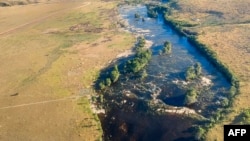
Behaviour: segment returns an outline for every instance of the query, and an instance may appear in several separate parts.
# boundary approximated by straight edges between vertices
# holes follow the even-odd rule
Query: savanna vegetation
[[[83,140],[93,141],[102,139],[102,129],[98,118],[91,106],[89,98],[93,95],[92,84],[97,78],[100,70],[105,66],[119,54],[133,46],[135,39],[131,34],[118,31],[116,21],[116,7],[119,1],[106,1],[94,0],[88,1],[82,0],[72,1],[42,0],[38,0],[38,3],[21,5],[11,5],[11,7],[0,7],[0,40],[2,44],[0,48],[0,81],[1,85],[0,92],[2,98],[0,100],[0,107],[14,106],[14,108],[0,110],[0,124],[5,128],[1,128],[1,140],[18,140],[22,141],[31,140],[56,140],[65,141],[72,140],[76,141]],[[105,85],[110,85],[119,79],[118,68],[110,73],[110,78],[105,79]],[[15,107],[15,106],[22,104],[26,106]],[[44,100],[49,102],[42,103]],[[29,124],[25,123],[29,120]]]

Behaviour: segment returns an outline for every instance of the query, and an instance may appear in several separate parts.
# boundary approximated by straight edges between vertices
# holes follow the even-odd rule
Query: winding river
[[[98,115],[101,120],[104,133],[104,140],[111,141],[190,141],[195,140],[195,134],[194,127],[202,124],[219,109],[223,108],[222,103],[227,97],[230,85],[220,72],[189,43],[186,38],[179,35],[163,22],[162,15],[159,14],[157,19],[147,18],[147,8],[143,5],[135,6],[124,5],[118,9],[123,20],[127,23],[126,30],[138,36],[144,36],[148,43],[153,45],[149,48],[153,51],[153,56],[146,69],[148,76],[142,80],[134,79],[123,77],[104,92],[104,103],[103,103],[106,113]],[[202,74],[199,79],[192,81],[185,81],[185,73],[188,67],[198,62],[202,65]],[[194,104],[188,105],[183,104],[187,90],[192,87],[196,88],[199,93],[197,100]],[[160,55],[159,53],[162,48],[165,41],[169,41],[172,45],[172,53],[169,55]],[[135,19],[135,13],[137,13],[145,20],[139,19]]]

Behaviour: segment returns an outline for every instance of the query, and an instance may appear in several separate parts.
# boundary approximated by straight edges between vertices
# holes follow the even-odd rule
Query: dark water
[[[143,80],[135,79],[128,77],[121,77],[120,80],[103,93],[104,97],[104,106],[107,113],[100,116],[104,132],[104,140],[119,141],[190,141],[195,140],[195,135],[194,126],[202,124],[201,120],[197,120],[197,117],[209,118],[217,109],[222,107],[221,100],[226,99],[230,85],[222,75],[192,46],[188,43],[186,38],[180,36],[172,30],[169,26],[165,25],[160,14],[157,19],[147,18],[145,6],[122,6],[119,10],[122,17],[127,21],[129,26],[126,29],[137,35],[143,35],[145,39],[153,43],[151,49],[153,53],[152,59],[146,69],[148,74],[147,78]],[[200,79],[190,82],[186,82],[184,75],[187,68],[198,61],[202,66],[202,75]],[[183,104],[185,94],[190,87],[196,88],[199,92],[197,102],[187,107]],[[171,55],[159,55],[159,51],[162,49],[164,41],[170,41],[173,47]],[[134,19],[134,13],[139,13],[146,21]],[[189,109],[184,113],[176,113],[176,109]]]
[[[162,0],[162,3],[166,3],[170,0]]]

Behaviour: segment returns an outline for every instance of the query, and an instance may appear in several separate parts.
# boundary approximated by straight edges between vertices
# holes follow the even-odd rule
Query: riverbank
[[[197,45],[199,50],[201,46],[201,51],[205,51],[214,64],[224,64],[218,68],[227,68],[227,71],[221,71],[228,75],[227,77],[232,78],[232,77],[237,78],[236,82],[229,79],[232,83],[232,85],[236,86],[239,95],[233,98],[230,108],[232,112],[224,115],[223,119],[216,123],[208,132],[206,136],[206,140],[223,140],[223,124],[233,124],[236,116],[240,114],[242,110],[250,107],[248,102],[250,99],[249,94],[250,84],[249,80],[250,76],[249,60],[250,58],[249,51],[250,49],[249,44],[250,26],[248,21],[250,20],[249,13],[245,10],[249,8],[249,2],[246,0],[225,2],[221,0],[212,3],[207,0],[198,1],[190,0],[192,1],[181,0],[179,1],[171,1],[168,5],[169,9],[166,21],[176,28],[182,35],[195,36],[195,38],[191,38],[192,42]],[[231,10],[233,9],[242,9],[240,10]],[[235,16],[239,14],[242,16]]]

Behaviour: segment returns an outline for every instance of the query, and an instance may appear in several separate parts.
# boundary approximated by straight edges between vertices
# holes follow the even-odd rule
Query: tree
[[[118,69],[118,67],[116,64],[110,74],[110,78],[113,83],[117,81],[119,79],[120,73]]]
[[[138,40],[138,42],[135,47],[135,50],[138,52],[142,51],[143,47],[144,47],[146,42],[145,43],[145,38],[141,37],[139,37]]]
[[[98,85],[100,90],[103,90],[106,86],[104,81],[100,81]]]
[[[105,85],[109,87],[112,83],[110,78],[106,78],[105,83]]]
[[[196,78],[196,75],[194,66],[189,66],[191,67],[187,67],[189,68],[187,69],[185,77],[186,77],[186,80],[192,80]]]
[[[202,69],[201,64],[199,63],[194,64],[196,65],[191,66],[187,69],[185,77],[186,77],[186,80],[192,80],[197,78],[201,75]]]
[[[197,100],[197,91],[193,88],[192,88],[188,90],[186,94],[185,101],[184,99],[184,104],[189,105],[195,103]]]
[[[172,46],[170,42],[167,41],[165,42],[164,43],[163,53],[168,54],[170,54],[172,51]]]
[[[201,127],[197,127],[196,130],[195,138],[198,140],[202,140],[202,138],[203,138],[206,131],[204,131],[206,130]]]
[[[201,64],[197,62],[194,66],[195,68],[195,72],[197,76],[201,75],[202,69]]]
[[[131,72],[136,73],[138,72],[146,66],[151,58],[152,54],[153,53],[149,50],[144,50],[137,52],[134,59],[127,61],[125,66],[126,66],[125,68],[127,72]]]

